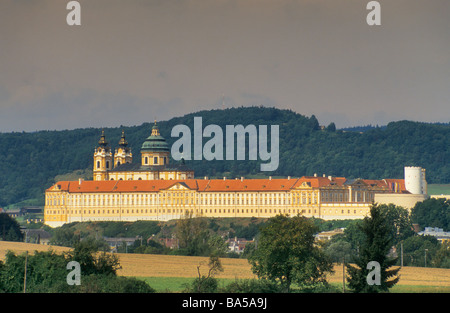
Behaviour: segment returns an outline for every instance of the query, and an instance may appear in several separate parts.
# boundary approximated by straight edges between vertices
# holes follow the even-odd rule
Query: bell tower
[[[114,167],[116,167],[122,164],[127,163],[131,163],[132,161],[132,156],[131,149],[132,148],[128,147],[128,143],[125,138],[124,132],[122,129],[122,134],[121,138],[119,142],[119,147],[115,149],[114,158]]]
[[[108,180],[108,171],[112,169],[113,161],[111,152],[111,148],[109,147],[108,143],[105,138],[104,130],[102,130],[102,134],[100,139],[98,143],[100,145],[95,149],[94,154],[93,176],[93,180]]]

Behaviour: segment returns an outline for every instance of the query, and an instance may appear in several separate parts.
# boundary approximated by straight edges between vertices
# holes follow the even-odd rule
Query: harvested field
[[[404,267],[399,271],[400,279],[398,285],[435,286],[450,287],[450,269],[431,268],[415,267]],[[343,275],[342,264],[340,265],[334,265],[335,273],[327,278],[329,282],[338,283],[342,283]]]
[[[52,250],[58,253],[66,252],[71,250],[71,248],[57,246],[53,246],[38,244],[24,243],[20,242],[16,242],[0,241],[0,260],[4,260],[6,254],[8,250],[12,250],[15,254],[19,255],[28,251],[31,255],[35,251],[47,251]]]
[[[208,257],[194,257],[163,255],[137,254],[117,254],[122,268],[118,274],[124,276],[149,277],[197,277],[197,266],[202,263],[203,264],[200,268],[201,273],[207,275],[207,269]],[[427,268],[413,267],[405,267],[400,270],[400,281],[397,285],[450,287],[450,269]],[[217,276],[219,278],[253,278],[254,276],[251,271],[250,266],[246,259],[239,259],[221,258],[224,271]],[[44,251],[52,250],[58,253],[71,250],[70,248],[32,244],[0,241],[0,259],[4,259],[7,250],[11,250],[18,254],[25,252]],[[341,283],[343,278],[342,265],[335,265],[335,273],[327,278],[330,283]]]
[[[118,254],[122,268],[119,272],[119,275],[128,276],[153,277],[198,277],[197,266],[201,263],[200,272],[207,276],[208,264],[208,257],[193,257],[166,255],[160,255]],[[221,258],[224,271],[216,276],[219,278],[251,278],[255,277],[252,273],[248,262],[244,259],[239,259]]]
[[[205,262],[205,266],[201,267],[202,273],[206,273],[208,258],[196,257],[175,256],[145,255],[119,254],[120,262],[123,268],[119,273],[124,276],[161,277],[195,277],[198,275],[196,266],[201,262]],[[444,286],[450,287],[450,269],[411,267],[403,267],[400,271],[400,285]],[[220,278],[254,278],[249,263],[244,259],[233,259],[223,258],[221,260],[225,271],[216,277]],[[343,278],[342,265],[335,265],[334,270],[334,274],[328,276],[329,283],[341,283]]]

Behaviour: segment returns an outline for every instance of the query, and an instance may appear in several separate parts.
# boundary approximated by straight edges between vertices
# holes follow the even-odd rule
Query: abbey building
[[[59,181],[46,190],[44,216],[45,223],[50,226],[57,227],[69,222],[98,221],[109,221],[166,220],[183,218],[188,211],[195,216],[216,217],[253,217],[268,218],[278,214],[301,215],[329,220],[336,219],[358,219],[366,216],[372,203],[393,203],[410,209],[417,201],[422,201],[427,197],[426,190],[425,170],[417,167],[405,167],[405,179],[383,179],[379,180],[351,179],[321,175],[282,178],[248,179],[243,177],[234,179],[194,179],[194,172],[182,163],[170,164],[170,149],[155,123],[150,136],[142,144],[139,162],[133,163],[133,156],[123,133],[118,145],[113,154],[103,131],[94,155],[93,181]]]
[[[194,172],[183,164],[170,164],[170,149],[164,138],[160,135],[159,130],[155,122],[150,136],[143,143],[141,149],[141,161],[133,163],[133,159],[131,149],[128,145],[123,132],[120,140],[114,154],[106,139],[103,131],[94,154],[93,181],[118,180],[181,180],[194,178]]]

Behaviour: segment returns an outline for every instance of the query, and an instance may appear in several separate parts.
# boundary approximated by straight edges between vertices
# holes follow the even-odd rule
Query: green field
[[[143,280],[149,284],[153,288],[158,292],[181,292],[185,289],[184,285],[189,284],[194,280],[194,278],[176,277],[136,277],[136,278]]]
[[[428,184],[428,194],[431,195],[442,195],[440,194],[446,195],[450,195],[450,184]]]
[[[185,286],[193,282],[195,278],[181,277],[135,277],[142,280],[143,280],[149,284],[153,288],[158,292],[183,292],[186,288]],[[219,288],[227,285],[233,282],[236,279],[230,278],[218,278]]]

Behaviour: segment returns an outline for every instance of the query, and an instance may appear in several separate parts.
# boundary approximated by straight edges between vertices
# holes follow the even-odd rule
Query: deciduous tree
[[[268,279],[279,284],[283,292],[289,292],[293,283],[297,284],[304,287],[311,287],[318,283],[326,283],[326,273],[332,272],[332,264],[329,258],[325,254],[315,243],[315,233],[317,233],[317,228],[306,218],[301,216],[289,217],[285,215],[279,215],[270,219],[262,229],[259,237],[257,241],[257,247],[249,258],[249,261],[252,267],[252,271],[260,278]]]

